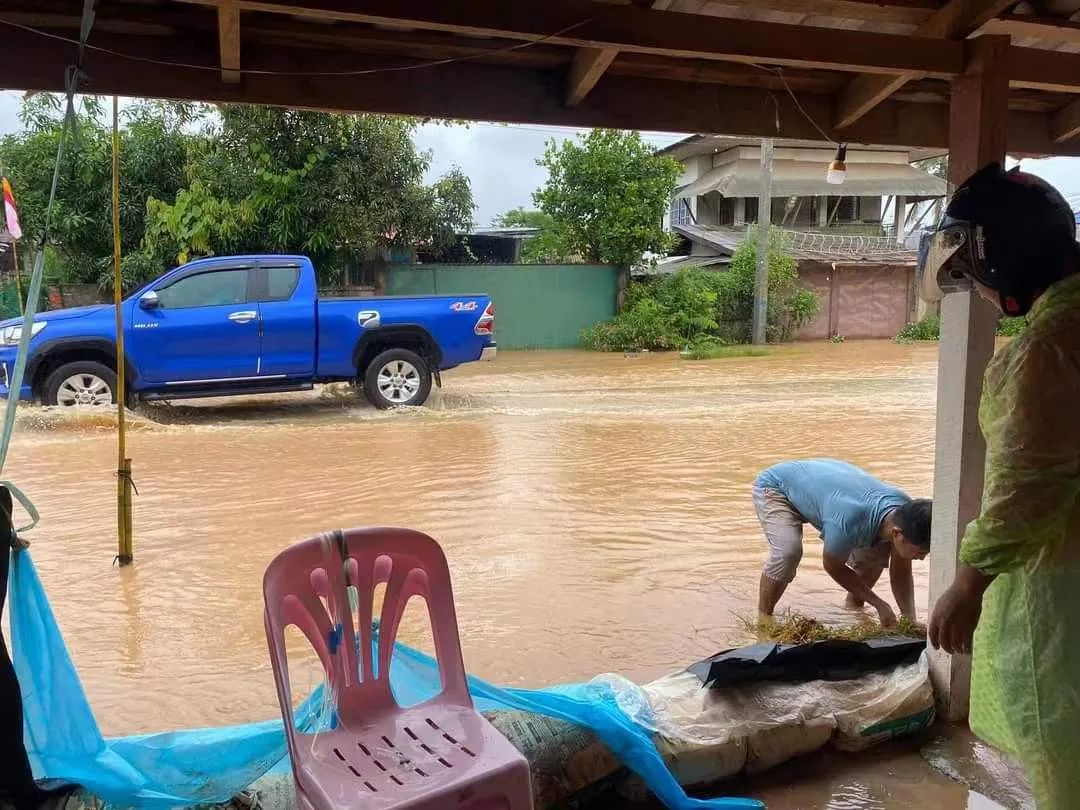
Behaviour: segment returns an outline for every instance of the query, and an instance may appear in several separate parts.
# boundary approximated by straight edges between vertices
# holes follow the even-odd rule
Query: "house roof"
[[[915,264],[917,259],[916,251],[904,248],[888,237],[825,234],[777,229],[788,243],[787,250],[798,261],[813,261],[842,263]],[[711,249],[718,255],[731,256],[746,240],[750,231],[727,227],[692,225],[673,225],[674,230],[694,242]]]
[[[508,226],[506,227],[479,227],[460,233],[461,236],[479,236],[493,238],[505,238],[510,239],[531,237],[539,233],[540,228],[534,227],[524,227]]]
[[[847,176],[842,186],[828,184],[824,176],[827,163],[793,160],[776,160],[773,166],[772,197],[799,196],[873,196],[904,195],[910,198],[928,198],[945,196],[948,190],[945,181],[904,163],[881,163],[848,161]],[[694,181],[676,191],[676,196],[690,198],[711,192],[716,192],[726,197],[756,197],[761,192],[761,164],[756,160],[739,159],[721,165],[708,171]]]
[[[752,139],[713,134],[694,134],[659,150],[658,154],[669,156],[677,160],[683,160],[695,156],[721,152],[738,147],[757,147],[760,143],[760,139]],[[888,152],[908,152],[907,161],[917,161],[945,155],[947,150],[938,148],[906,149],[902,147],[870,144],[859,144],[856,148],[861,151]],[[774,147],[778,149],[789,148],[812,148],[835,147],[824,140],[774,139]]]

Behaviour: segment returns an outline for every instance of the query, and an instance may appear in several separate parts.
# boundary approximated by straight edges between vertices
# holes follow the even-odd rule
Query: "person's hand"
[[[975,569],[965,568],[959,572],[954,582],[938,601],[930,620],[928,630],[929,641],[935,649],[941,649],[950,654],[970,654],[972,649],[972,639],[981,614],[982,597],[991,580]]]
[[[876,607],[881,625],[886,628],[890,628],[895,627],[898,623],[897,616],[889,604],[883,601]]]
[[[12,548],[17,551],[21,551],[30,548],[30,541],[13,533],[11,543]]]

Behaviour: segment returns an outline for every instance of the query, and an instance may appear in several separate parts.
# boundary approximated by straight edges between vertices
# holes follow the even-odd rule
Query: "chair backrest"
[[[436,700],[471,707],[461,650],[447,559],[436,541],[423,533],[401,528],[364,528],[323,534],[284,549],[270,564],[264,576],[266,630],[279,697],[290,739],[294,734],[284,629],[294,624],[305,635],[320,659],[330,691],[336,696],[338,716],[346,721],[396,704],[390,686],[390,662],[405,606],[412,596],[422,596],[427,606],[443,690]],[[386,585],[376,640],[373,628],[375,590],[381,583]],[[348,595],[355,588],[355,612]]]

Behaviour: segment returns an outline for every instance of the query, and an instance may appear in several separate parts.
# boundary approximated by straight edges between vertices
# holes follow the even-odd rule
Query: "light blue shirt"
[[[904,492],[877,479],[854,465],[832,459],[813,459],[784,462],[767,469],[758,476],[755,486],[780,492],[805,520],[821,532],[826,554],[845,559],[857,548],[869,547],[877,542],[882,522],[887,514],[912,500]]]

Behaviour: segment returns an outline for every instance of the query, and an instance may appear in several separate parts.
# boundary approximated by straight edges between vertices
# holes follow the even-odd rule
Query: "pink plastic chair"
[[[447,563],[439,544],[427,535],[406,529],[374,528],[324,534],[288,548],[271,561],[264,578],[266,631],[294,776],[298,805],[303,810],[338,808],[416,808],[420,810],[532,810],[531,776],[527,760],[475,710],[468,690]],[[392,694],[389,679],[391,654],[407,601],[416,594],[426,599],[443,689],[436,697],[410,708],[399,707]],[[335,729],[314,734],[301,733],[294,724],[284,631],[290,624],[300,628],[314,648],[325,672],[327,688],[338,698]],[[379,624],[377,667],[373,661],[373,596],[380,582],[387,586]],[[350,606],[346,585],[356,587],[358,605],[355,616]]]

